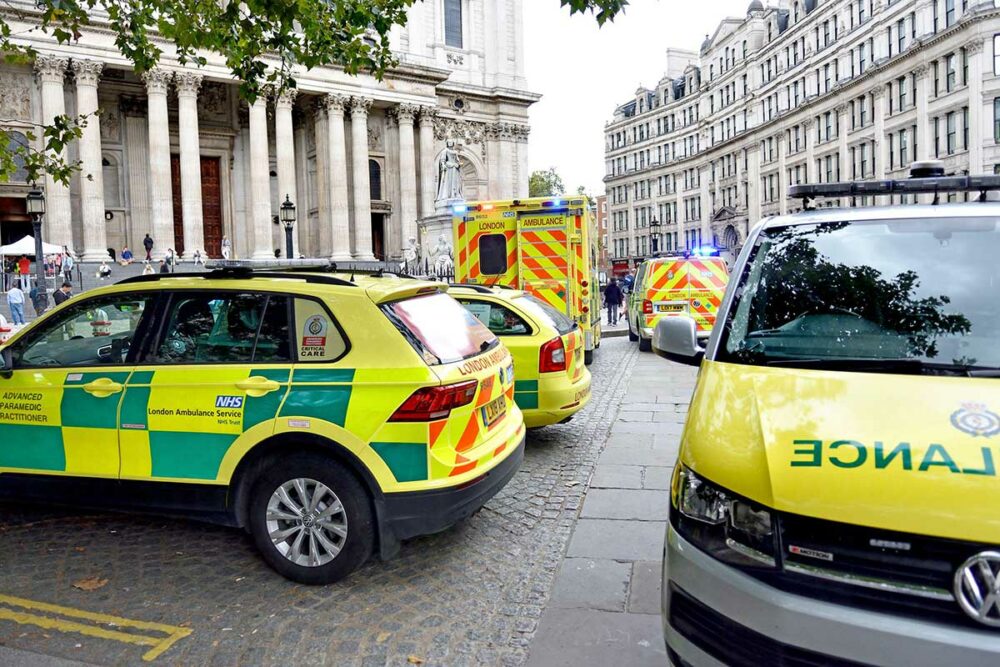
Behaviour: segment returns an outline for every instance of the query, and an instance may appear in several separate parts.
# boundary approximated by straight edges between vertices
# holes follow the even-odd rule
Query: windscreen
[[[828,367],[827,362],[907,361],[909,365],[863,365],[861,369],[890,372],[914,367],[962,372],[1000,367],[1000,301],[996,297],[1000,281],[1000,232],[994,218],[957,218],[827,223],[765,230],[742,275],[717,358],[724,361],[756,364]]]
[[[498,345],[499,341],[482,323],[451,297],[441,293],[386,304],[382,309],[392,322],[429,365],[453,363],[477,355]]]
[[[575,329],[577,325],[575,322],[563,313],[537,298],[529,294],[525,294],[517,298],[517,304],[537,319],[554,327],[561,336]]]

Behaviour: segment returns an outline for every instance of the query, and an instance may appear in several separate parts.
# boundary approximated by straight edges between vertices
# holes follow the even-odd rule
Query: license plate
[[[506,400],[503,395],[491,401],[481,408],[482,416],[484,424],[488,427],[492,425],[504,416],[506,411]]]
[[[684,304],[657,304],[657,312],[682,312],[684,309]]]

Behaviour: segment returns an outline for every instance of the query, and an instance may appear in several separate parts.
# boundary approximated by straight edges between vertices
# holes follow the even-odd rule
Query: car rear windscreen
[[[526,294],[518,298],[517,304],[537,319],[549,324],[555,328],[560,335],[568,333],[576,328],[577,324],[566,315],[553,307],[530,294]]]
[[[477,355],[498,345],[499,341],[482,323],[451,297],[442,292],[387,304],[382,309],[392,322],[429,365],[453,363]]]

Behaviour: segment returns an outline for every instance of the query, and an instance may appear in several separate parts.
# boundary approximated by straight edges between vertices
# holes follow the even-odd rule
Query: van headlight
[[[718,559],[735,566],[756,568],[775,567],[775,541],[771,511],[742,498],[702,478],[686,467],[678,466],[675,471],[671,486],[672,505],[671,522],[678,533],[694,545]]]

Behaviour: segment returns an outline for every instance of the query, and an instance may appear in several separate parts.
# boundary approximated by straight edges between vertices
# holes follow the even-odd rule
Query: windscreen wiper
[[[803,359],[776,359],[767,361],[765,365],[775,367],[838,370],[860,372],[889,372],[919,375],[949,375],[971,377],[1000,377],[1000,369],[996,368],[932,362],[914,358],[890,358],[886,359],[860,358],[805,358]]]

